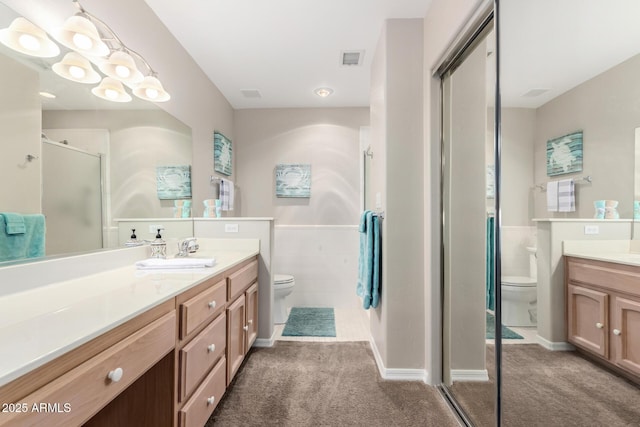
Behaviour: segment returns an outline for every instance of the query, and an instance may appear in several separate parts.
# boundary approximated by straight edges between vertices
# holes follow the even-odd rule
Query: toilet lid
[[[518,287],[535,287],[537,283],[536,279],[528,277],[518,276],[502,276],[502,284],[504,285]]]
[[[294,280],[293,276],[289,275],[281,274],[275,274],[274,277],[274,284],[284,284],[293,282]]]

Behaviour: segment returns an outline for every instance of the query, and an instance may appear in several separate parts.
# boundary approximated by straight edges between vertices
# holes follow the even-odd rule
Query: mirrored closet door
[[[442,136],[443,292],[444,297],[443,318],[443,371],[444,391],[450,400],[470,422],[476,425],[495,425],[496,394],[493,323],[494,305],[491,275],[493,247],[494,186],[493,185],[494,143],[493,139],[494,115],[495,47],[492,14],[489,10],[479,21],[450,63],[441,71],[442,105]]]

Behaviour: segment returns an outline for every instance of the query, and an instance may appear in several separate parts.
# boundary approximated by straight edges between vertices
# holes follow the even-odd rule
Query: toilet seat
[[[283,285],[291,283],[294,281],[294,277],[290,275],[279,274],[275,274],[274,277],[274,285]]]
[[[522,287],[523,288],[535,287],[537,284],[537,280],[533,278],[529,277],[517,276],[502,276],[502,286]]]

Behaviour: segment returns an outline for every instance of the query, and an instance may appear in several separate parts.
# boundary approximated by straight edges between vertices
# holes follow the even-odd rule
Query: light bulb
[[[146,90],[145,88],[145,93],[148,98],[153,99],[157,98],[158,94],[159,94],[157,89],[151,88],[147,88]]]
[[[37,38],[30,34],[21,34],[19,37],[19,44],[24,48],[30,51],[34,52],[40,49],[41,45],[40,41]]]
[[[123,65],[117,65],[115,68],[115,72],[117,76],[124,79],[128,78],[131,74],[131,70],[127,67]]]
[[[82,79],[86,76],[86,71],[82,68],[78,66],[72,65],[71,65],[68,70],[70,75],[77,79]]]
[[[117,99],[118,97],[118,93],[116,90],[110,89],[105,89],[105,96],[111,99]]]
[[[93,43],[91,39],[87,36],[83,34],[79,33],[75,33],[72,38],[74,44],[79,48],[84,50],[88,50],[92,48]]]

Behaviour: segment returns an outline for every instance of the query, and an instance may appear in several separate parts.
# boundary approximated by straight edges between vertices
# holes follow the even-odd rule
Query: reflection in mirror
[[[57,255],[117,246],[117,229],[113,218],[128,218],[173,217],[173,201],[158,199],[156,187],[156,166],[190,166],[192,162],[191,129],[152,103],[133,97],[132,102],[123,104],[106,101],[91,94],[92,84],[75,83],[57,76],[50,68],[70,50],[61,46],[60,56],[51,59],[30,57],[0,45],[0,68],[2,72],[0,91],[3,95],[0,105],[0,148],[3,154],[0,159],[0,212],[13,212],[25,214],[43,213],[46,218],[46,255]],[[6,28],[19,15],[0,2],[0,28]],[[56,98],[46,98],[38,94],[43,91],[53,94]]]
[[[474,425],[491,425],[495,423],[496,389],[494,332],[494,304],[487,297],[493,291],[484,285],[491,282],[486,273],[492,269],[492,255],[491,236],[488,232],[493,227],[494,199],[487,191],[485,180],[489,166],[494,165],[493,136],[494,117],[493,100],[495,76],[495,39],[491,20],[442,78],[443,132],[442,152],[443,200],[444,291],[443,318],[443,379],[450,399],[455,401]]]
[[[632,0],[599,1],[595,0],[544,0],[535,2],[501,1],[500,26],[501,30],[502,156],[502,324],[522,338],[502,339],[502,408],[504,425],[632,425],[640,419],[638,388],[614,374],[597,358],[575,350],[567,341],[567,301],[562,277],[561,240],[629,239],[628,229],[612,238],[607,233],[613,223],[626,227],[633,219],[635,163],[635,130],[640,124],[640,28],[637,24],[640,3]],[[548,168],[548,159],[557,145],[549,141],[577,132],[583,132],[581,151],[565,146],[567,157],[582,156],[582,170],[572,170],[573,162],[559,174]],[[561,210],[550,197],[549,182],[574,179],[574,201]],[[585,325],[585,335],[601,337],[613,321],[613,310],[605,307],[606,319],[603,324],[595,317]],[[594,220],[596,200],[617,200],[619,217]],[[598,235],[585,236],[584,225],[573,222],[533,223],[532,218],[581,219],[597,224]],[[546,243],[552,230],[561,230],[562,237],[555,246]],[[603,340],[608,357],[614,357],[614,341]],[[583,303],[592,307],[593,299],[583,299]],[[536,246],[537,250],[532,258],[528,249]],[[591,175],[592,182],[580,179]]]

